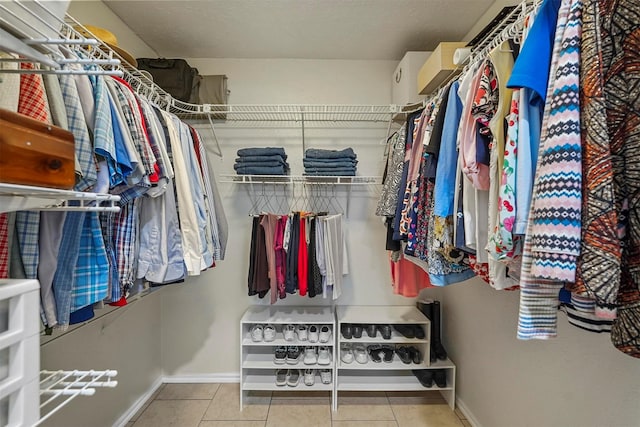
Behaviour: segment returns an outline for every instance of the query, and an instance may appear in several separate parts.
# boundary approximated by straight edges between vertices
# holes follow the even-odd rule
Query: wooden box
[[[75,145],[72,133],[61,128],[38,121],[26,116],[6,110],[0,109],[0,182],[15,184],[47,187],[61,189],[71,189],[75,182]]]
[[[425,62],[418,74],[417,82],[419,93],[423,95],[427,95],[431,93],[457,68],[453,62],[453,58],[455,50],[466,46],[466,42],[441,42]]]

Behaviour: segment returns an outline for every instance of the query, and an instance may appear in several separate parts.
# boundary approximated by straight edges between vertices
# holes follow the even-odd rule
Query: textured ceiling
[[[432,50],[440,41],[457,41],[463,37],[493,2],[493,0],[214,0],[208,1],[104,0],[105,4],[161,56],[192,58],[281,58],[399,60],[406,51]]]

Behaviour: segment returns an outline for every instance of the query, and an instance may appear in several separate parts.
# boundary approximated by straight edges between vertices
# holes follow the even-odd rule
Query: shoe
[[[375,324],[371,324],[366,326],[366,331],[369,338],[375,338],[377,335],[377,328]]]
[[[295,339],[295,326],[290,324],[289,325],[285,325],[283,328],[283,333],[285,341],[294,341]]]
[[[296,369],[292,369],[291,371],[290,369],[287,375],[287,385],[291,387],[295,387],[298,385],[300,377],[300,371]]]
[[[284,364],[286,363],[287,353],[287,348],[283,346],[279,346],[275,348],[274,355],[274,363],[279,364]]]
[[[383,355],[383,361],[387,363],[391,363],[393,360],[394,353],[394,349],[392,346],[386,345],[381,346],[381,351]]]
[[[263,329],[263,333],[264,341],[267,342],[271,342],[275,340],[276,336],[276,328],[272,325],[265,325]]]
[[[297,325],[296,329],[297,337],[298,335],[298,340],[302,341],[306,341],[308,338],[308,329],[306,325]]]
[[[426,388],[431,388],[433,385],[433,371],[431,370],[412,370],[412,372],[416,377],[422,386]]]
[[[317,360],[317,355],[315,349],[315,347],[306,347],[305,349],[303,361],[304,364],[309,365],[316,364],[318,359]]]
[[[311,369],[306,369],[304,372],[304,384],[307,386],[313,386],[315,382],[315,370]]]
[[[285,386],[287,382],[287,377],[288,371],[284,369],[280,369],[276,371],[276,385],[279,386]]]
[[[258,325],[253,325],[250,330],[251,338],[253,342],[261,342],[263,339],[263,327],[264,326],[256,324]]]
[[[361,324],[354,324],[352,325],[352,329],[353,337],[356,338],[360,338],[362,337],[363,327]]]
[[[435,383],[437,387],[441,388],[445,388],[447,387],[447,383],[446,372],[444,369],[439,369],[434,371],[433,378]]]
[[[340,357],[342,362],[348,364],[352,363],[354,360],[354,353],[350,344],[346,343],[342,343],[340,349]]]
[[[350,339],[353,337],[352,332],[352,328],[351,324],[346,324],[346,323],[341,325],[341,333],[344,339]]]
[[[309,342],[313,343],[317,343],[319,340],[319,330],[318,326],[314,325],[310,325],[308,329],[308,338]]]
[[[382,362],[381,351],[381,347],[378,345],[371,345],[366,348],[370,357],[373,362],[378,363]]]
[[[324,369],[320,371],[320,375],[322,384],[331,384],[332,380],[332,371],[327,369]]]
[[[377,330],[379,330],[383,338],[383,339],[387,340],[391,339],[391,326],[389,325],[377,325]]]
[[[318,358],[317,363],[320,365],[330,365],[331,363],[331,355],[328,347],[324,346],[319,348],[318,354]]]
[[[298,363],[300,358],[301,352],[299,347],[297,346],[289,346],[287,349],[287,354],[286,363],[292,365],[294,365]]]
[[[411,361],[415,364],[421,364],[423,361],[423,357],[421,351],[417,348],[413,346],[412,346],[410,347],[409,348],[409,353]]]
[[[436,300],[433,303],[432,310],[433,318],[431,324],[432,325],[431,330],[431,350],[439,360],[447,360],[447,353],[444,347],[441,342],[441,311],[440,302]]]
[[[368,353],[367,355],[367,350],[364,345],[355,345],[353,348],[354,357],[357,362],[361,364],[366,364],[369,360]]]
[[[414,328],[410,325],[400,324],[396,324],[392,326],[396,331],[406,338],[413,339],[415,336],[415,332]]]
[[[414,328],[414,335],[416,339],[421,339],[421,340],[426,338],[425,332],[422,326],[415,324],[413,330]]]
[[[320,328],[319,335],[319,342],[322,343],[328,343],[331,337],[331,329],[328,325],[324,325]]]
[[[412,358],[408,347],[400,346],[396,348],[396,353],[400,359],[404,364],[410,364],[412,360]]]

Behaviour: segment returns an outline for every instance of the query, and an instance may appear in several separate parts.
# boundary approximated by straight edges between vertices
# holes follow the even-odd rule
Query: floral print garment
[[[506,261],[513,259],[521,254],[522,245],[520,236],[514,235],[513,230],[516,219],[516,175],[519,108],[520,95],[519,90],[514,90],[512,97],[508,122],[507,139],[505,144],[503,165],[499,189],[498,208],[498,223],[490,236],[488,248],[490,254],[495,260]]]

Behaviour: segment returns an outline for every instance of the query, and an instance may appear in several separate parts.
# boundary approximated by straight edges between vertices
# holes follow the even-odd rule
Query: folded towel
[[[339,150],[308,149],[305,152],[305,158],[324,158],[326,159],[331,158],[350,158],[354,159],[357,157],[355,153],[352,148],[345,148],[347,149]]]
[[[304,167],[319,168],[355,168],[357,163],[354,163],[350,161],[338,160],[331,162],[316,162],[312,160],[303,160]]]
[[[284,162],[287,160],[287,156],[277,155],[262,155],[240,156],[235,159],[236,162],[250,162],[271,161],[280,161]]]
[[[286,155],[284,148],[278,147],[257,147],[253,148],[245,148],[237,150],[237,155],[243,157],[241,156],[272,155],[281,155],[284,159]]]
[[[339,170],[331,171],[332,172],[326,171],[305,171],[304,175],[307,176],[355,176],[357,171],[353,170],[343,170],[337,169]]]
[[[242,166],[236,169],[237,174],[242,175],[286,175],[287,171],[284,166],[270,167],[248,166]]]

